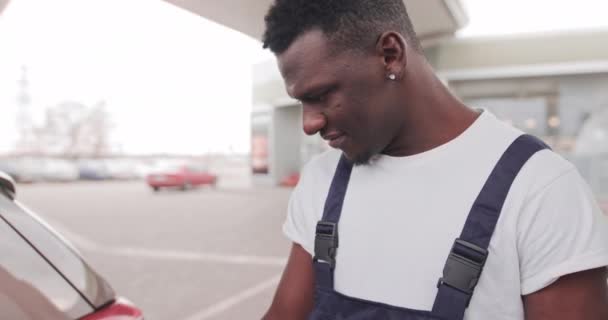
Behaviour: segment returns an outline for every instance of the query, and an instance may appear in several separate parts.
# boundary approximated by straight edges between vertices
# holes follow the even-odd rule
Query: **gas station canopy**
[[[164,0],[208,19],[236,30],[260,40],[264,30],[264,17],[273,0],[225,0],[221,1],[209,0]],[[467,23],[467,15],[460,0],[404,0],[418,35],[424,41],[450,36]]]
[[[0,12],[1,14],[3,10],[7,4],[8,4],[9,0],[0,0]]]

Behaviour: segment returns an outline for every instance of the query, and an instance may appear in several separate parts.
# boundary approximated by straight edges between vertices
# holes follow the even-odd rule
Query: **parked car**
[[[295,187],[298,183],[300,178],[300,174],[298,173],[293,173],[284,177],[280,182],[280,186],[287,187]]]
[[[217,182],[217,176],[210,173],[205,166],[194,164],[185,164],[181,165],[174,165],[161,169],[155,171],[147,176],[146,180],[148,185],[155,191],[161,190],[159,188],[176,187],[185,190],[195,186],[206,185],[215,186]]]
[[[125,158],[118,158],[114,159],[105,159],[106,169],[107,167],[111,179],[120,180],[133,180],[142,178],[142,171],[145,170],[145,166],[140,162],[138,160]]]
[[[82,180],[105,180],[111,178],[109,170],[107,166],[103,160],[91,159],[83,159],[78,162],[79,178]]]
[[[118,297],[108,283],[88,265],[75,248],[34,213],[15,200],[16,190],[14,180],[4,172],[0,172],[0,318],[14,320],[143,320],[142,312],[125,299]]]
[[[79,179],[79,172],[78,168],[74,162],[63,159],[54,159],[46,159],[43,163],[42,172],[42,176],[44,181],[55,182],[70,182],[75,181]]]
[[[16,158],[6,161],[0,167],[3,172],[8,174],[14,179],[19,182],[26,183],[40,182],[44,181],[53,182],[69,182],[77,180],[79,177],[78,169],[72,161],[57,158],[35,157],[23,157],[21,158]]]
[[[39,182],[44,180],[44,174],[45,160],[40,158],[34,157],[25,157],[21,158],[15,158],[10,161],[10,167],[6,168],[8,171],[3,170],[3,172],[8,173],[12,177],[18,182],[25,183]]]
[[[14,159],[5,158],[0,160],[0,171],[1,171],[7,174],[12,178],[16,180],[17,179],[16,177],[18,173],[18,168],[16,164]]]

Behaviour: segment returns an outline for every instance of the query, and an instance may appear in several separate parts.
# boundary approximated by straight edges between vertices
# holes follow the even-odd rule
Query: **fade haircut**
[[[397,31],[404,36],[408,44],[419,52],[423,51],[414,30],[403,0],[275,0],[265,18],[266,30],[263,36],[263,47],[268,48],[277,55],[286,51],[297,38],[303,34],[314,29],[319,29],[330,39],[345,49],[365,50],[373,47],[381,34],[386,31]]]

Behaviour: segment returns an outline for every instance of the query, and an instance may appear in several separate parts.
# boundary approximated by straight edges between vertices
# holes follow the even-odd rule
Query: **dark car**
[[[0,171],[0,319],[23,320],[143,320],[142,312],[126,300],[117,296],[109,284],[92,269],[72,246],[34,213],[30,211],[15,200],[16,191],[14,181],[6,174]]]
[[[94,180],[94,181],[111,179],[111,176],[109,170],[105,162],[101,160],[83,160],[79,161],[77,165],[79,173],[79,179],[84,180]]]
[[[176,187],[185,190],[195,186],[206,185],[214,186],[217,182],[217,176],[208,171],[205,166],[194,164],[184,164],[182,165],[172,165],[155,171],[147,176],[146,180],[148,185],[155,191],[157,191],[161,188]]]

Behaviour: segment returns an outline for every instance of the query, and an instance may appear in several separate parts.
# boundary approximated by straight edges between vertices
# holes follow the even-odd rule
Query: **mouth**
[[[339,148],[343,143],[346,137],[345,135],[341,133],[335,132],[336,133],[331,133],[323,136],[323,139],[325,139],[331,147],[335,148]]]

